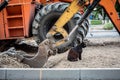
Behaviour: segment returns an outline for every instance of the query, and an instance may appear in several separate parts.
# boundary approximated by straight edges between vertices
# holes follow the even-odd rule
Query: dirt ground
[[[82,60],[74,62],[71,62],[67,60],[67,52],[60,54],[54,55],[56,56],[51,56],[48,60],[48,61],[44,67],[49,68],[120,68],[120,37],[113,37],[111,38],[88,38],[89,43],[88,41],[87,46],[87,47],[83,49],[82,58]],[[29,66],[25,64],[21,63],[16,60],[16,58],[9,57],[8,55],[4,54],[1,53],[0,56],[0,67],[3,68],[29,68]]]
[[[11,57],[6,54],[0,54],[0,68],[29,68],[29,65],[24,64],[19,62],[18,61],[16,58]]]

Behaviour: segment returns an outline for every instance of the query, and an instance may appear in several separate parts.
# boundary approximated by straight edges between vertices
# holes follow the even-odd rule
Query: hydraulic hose
[[[4,0],[0,5],[0,11],[2,11],[8,4],[9,0]]]
[[[61,46],[64,47],[69,46],[72,42],[74,39],[77,32],[76,30],[77,30],[79,26],[77,26],[80,25],[84,22],[85,18],[86,19],[96,6],[101,0],[94,0],[93,3],[88,6],[88,8],[81,18],[81,19],[78,24],[79,25],[76,25],[72,30],[68,36],[68,40],[63,44]],[[59,46],[57,46],[57,48],[61,47]]]

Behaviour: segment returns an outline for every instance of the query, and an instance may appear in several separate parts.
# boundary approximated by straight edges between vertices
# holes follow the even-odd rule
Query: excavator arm
[[[79,0],[74,0],[71,4],[65,11],[62,15],[57,21],[54,25],[53,27],[47,35],[47,37],[51,35],[51,37],[58,32],[59,32],[60,34],[61,32],[64,37],[63,39],[57,42],[56,43],[56,47],[59,48],[59,46],[63,45],[61,46],[64,47],[68,47],[68,45],[70,45],[74,39],[77,33],[77,30],[80,24],[81,26],[85,19],[86,19],[96,6],[96,5],[100,5],[104,8],[108,15],[108,16],[111,20],[119,34],[120,34],[120,18],[115,8],[115,5],[117,0],[86,0],[88,1],[84,0],[81,0],[77,1]],[[89,4],[89,6],[88,6],[86,11],[85,12],[82,16],[80,21],[79,22],[72,30],[68,35],[65,31],[64,32],[63,26],[72,18],[74,14],[76,14],[77,11],[80,11],[78,10],[82,8],[87,4]],[[119,1],[120,3],[120,0]]]
[[[90,1],[88,0],[74,0],[70,5],[61,16],[57,21],[49,32],[48,31],[47,37],[54,36],[54,34],[58,33],[58,32],[62,34],[64,38],[63,39],[56,42],[56,47],[58,48],[62,46],[62,47],[66,47],[71,44],[74,39],[76,34],[76,29],[77,31],[78,27],[79,24],[80,26],[84,21],[86,19],[96,6],[101,0],[93,0],[95,1],[92,0],[91,4],[88,6],[88,8],[81,18],[81,19],[78,24],[78,25],[76,25],[68,35],[67,33],[63,28],[63,27],[73,16],[74,15],[81,9],[83,9],[85,5]]]
[[[111,20],[119,34],[120,34],[120,18],[115,8],[115,5],[117,0],[108,0],[110,1],[106,0],[101,0],[101,2],[99,3],[104,9],[108,15],[108,16]],[[120,0],[119,1],[120,3]]]
[[[78,27],[79,24],[80,26],[85,19],[86,19],[96,6],[97,5],[99,4],[100,5],[104,8],[107,13],[109,17],[113,23],[119,34],[120,32],[120,19],[118,14],[115,8],[115,4],[117,0],[74,0],[70,5],[61,16],[54,25],[47,35],[48,38],[48,35],[51,35],[51,37],[55,35],[54,34],[58,33],[58,32],[62,34],[64,38],[61,40],[57,42],[56,41],[56,45],[58,48],[60,44],[61,45],[62,43],[62,47],[65,47],[69,45],[75,37],[75,34],[77,33],[75,33]],[[82,8],[86,5],[88,5],[89,3],[89,5],[86,11],[83,15],[81,19],[78,24],[78,26],[77,24],[69,34],[68,36],[67,32],[63,29],[63,27],[73,16],[75,14]],[[120,0],[119,1],[120,3]]]
[[[94,0],[92,4],[90,4],[87,10],[83,15],[81,18],[80,22],[76,25],[70,33],[71,34],[66,34],[67,33],[63,31],[63,25],[67,23],[79,9],[84,7],[85,3],[86,2],[81,0],[77,1],[79,0],[74,0],[71,4],[66,10],[63,14],[58,20],[50,31],[47,35],[47,38],[49,39],[44,40],[42,43],[38,44],[43,46],[41,47],[40,45],[39,48],[38,53],[33,57],[32,58],[28,58],[21,56],[18,55],[22,62],[27,64],[33,67],[41,67],[46,63],[47,59],[48,58],[45,58],[49,53],[46,51],[50,48],[50,44],[45,45],[47,44],[46,43],[48,40],[53,43],[51,47],[52,53],[55,53],[59,47],[59,45],[62,45],[62,47],[66,47],[71,44],[76,35],[76,30],[78,29],[78,25],[81,25],[88,16],[93,10],[95,6],[99,3],[100,0]],[[64,34],[64,33],[67,35],[65,35],[63,39],[57,42],[54,41],[53,37],[55,33],[58,33],[56,32],[60,32]],[[47,46],[49,48],[45,49],[43,49]],[[44,54],[44,55],[44,59],[42,55]],[[63,20],[64,18],[64,22]],[[42,65],[41,63],[42,61]]]

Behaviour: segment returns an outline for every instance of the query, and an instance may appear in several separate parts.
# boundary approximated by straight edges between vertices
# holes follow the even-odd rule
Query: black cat
[[[83,50],[81,49],[86,47],[86,44],[84,42],[82,43],[81,44],[76,46],[76,47],[71,48],[68,54],[67,60],[68,59],[70,61],[78,61],[78,59],[81,60],[82,58],[82,52]]]

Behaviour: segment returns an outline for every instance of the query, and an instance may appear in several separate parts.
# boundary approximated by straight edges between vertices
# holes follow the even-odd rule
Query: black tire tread
[[[43,40],[38,37],[39,34],[38,29],[41,24],[40,21],[41,21],[43,16],[45,16],[51,12],[52,11],[59,11],[64,12],[65,10],[69,5],[70,4],[62,2],[59,2],[55,3],[49,4],[45,6],[39,11],[38,12],[33,22],[32,29],[33,36],[37,39],[36,40],[38,43],[42,41]],[[83,26],[79,25],[78,33],[80,36],[78,37],[82,37],[82,41],[84,39],[87,34],[88,30],[89,24],[87,20],[85,20],[83,24],[81,25]],[[81,17],[81,15],[79,11],[78,13],[76,13],[72,19],[73,19],[76,24],[78,23]],[[62,47],[60,52],[64,52],[65,51],[64,48],[63,49]]]

